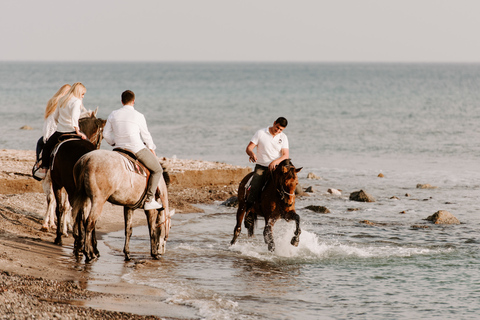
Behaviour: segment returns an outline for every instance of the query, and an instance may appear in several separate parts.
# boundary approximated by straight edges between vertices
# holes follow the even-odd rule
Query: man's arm
[[[289,149],[287,148],[283,148],[281,149],[282,155],[280,158],[276,159],[270,163],[269,168],[271,171],[275,169],[277,165],[283,161],[284,160],[289,158]]]
[[[112,146],[115,146],[115,142],[114,137],[113,130],[110,119],[110,116],[109,116],[103,130],[103,137],[107,142],[109,144]]]
[[[257,145],[250,141],[246,149],[246,152],[249,157],[249,161],[255,163],[257,160],[257,158],[253,150],[256,146]]]

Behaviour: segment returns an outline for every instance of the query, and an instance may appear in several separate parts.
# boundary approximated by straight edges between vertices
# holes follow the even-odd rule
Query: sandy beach
[[[53,245],[55,230],[46,232],[40,231],[46,208],[46,201],[41,184],[29,176],[35,159],[34,151],[2,149],[0,155],[0,319],[81,319],[190,319],[195,317],[188,309],[164,303],[165,293],[160,290],[118,282],[109,282],[104,279],[93,279],[84,262],[75,262],[72,256],[73,237],[64,238],[63,247]],[[194,205],[226,200],[234,194],[242,177],[252,169],[234,166],[223,163],[172,159],[165,159],[161,161],[166,166],[171,177],[169,189],[170,207],[176,210],[176,214],[197,212],[201,214],[202,210]],[[123,229],[123,209],[107,203],[97,224],[97,238],[103,234]],[[135,210],[134,225],[145,225],[146,221],[142,210]],[[171,232],[175,232],[173,225]]]

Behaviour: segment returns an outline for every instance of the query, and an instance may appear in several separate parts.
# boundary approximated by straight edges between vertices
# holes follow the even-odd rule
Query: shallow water
[[[343,319],[348,318],[381,319],[390,318],[421,319],[475,319],[480,309],[478,298],[480,287],[478,237],[480,218],[476,213],[476,197],[479,188],[478,177],[470,175],[438,178],[440,173],[425,174],[387,172],[384,178],[378,178],[375,171],[364,172],[317,170],[321,180],[311,180],[301,177],[301,184],[313,186],[315,193],[297,200],[297,211],[300,215],[302,232],[299,247],[290,246],[295,223],[277,222],[274,229],[276,248],[274,253],[269,252],[262,236],[263,221],[260,217],[255,237],[248,240],[245,229],[234,246],[229,245],[235,223],[235,209],[219,205],[201,206],[205,214],[175,214],[166,253],[161,260],[140,269],[128,268],[120,276],[124,281],[164,289],[170,296],[164,300],[173,305],[181,305],[193,308],[198,316],[205,319],[324,319]],[[348,200],[348,193],[337,196],[325,192],[331,187],[347,190],[361,183],[376,199],[376,203],[356,203]],[[131,249],[136,260],[148,259],[148,232],[145,227],[135,228]],[[454,213],[463,224],[450,226],[432,225],[423,220],[441,208]],[[123,244],[123,230],[109,235],[103,239],[120,257]],[[438,182],[438,189],[418,189],[411,182],[416,177]],[[332,213],[322,215],[304,208],[311,204],[328,206]],[[376,226],[362,224],[363,219],[375,222]],[[340,184],[348,176],[354,177],[346,184]],[[415,224],[429,228],[414,228]],[[333,176],[340,180],[332,183]],[[399,200],[389,198],[395,195]],[[348,211],[351,207],[359,210]]]
[[[203,319],[346,319],[420,319],[475,319],[479,311],[479,235],[480,142],[480,64],[388,64],[150,63],[2,63],[0,67],[0,148],[33,149],[40,134],[43,109],[47,100],[62,84],[82,81],[88,89],[84,104],[91,109],[100,106],[99,115],[104,118],[119,105],[120,92],[129,88],[137,93],[137,108],[145,114],[160,156],[219,161],[249,166],[244,150],[255,130],[270,125],[277,116],[286,116],[290,123],[285,131],[290,141],[290,154],[296,167],[303,167],[299,182],[316,190],[310,197],[298,198],[296,208],[301,217],[302,231],[299,248],[292,247],[293,223],[278,222],[274,229],[277,250],[271,254],[262,240],[263,220],[259,220],[255,238],[248,239],[244,230],[236,245],[229,246],[235,221],[235,210],[218,205],[204,206],[205,214],[175,214],[166,253],[161,260],[135,267],[135,262],[123,263],[123,230],[104,236],[102,255],[89,272],[103,276],[105,268],[111,267],[114,282],[120,279],[129,283],[161,288],[167,291],[164,301]],[[135,261],[150,261],[146,228],[136,228],[131,247]],[[461,225],[443,226],[430,225],[424,219],[439,210],[448,210],[461,221]],[[362,188],[378,200],[374,203],[357,203],[348,200],[349,194]],[[304,208],[309,205],[324,205],[332,211],[328,214],[318,214]],[[327,194],[327,188],[342,189],[342,197]],[[416,189],[418,183],[429,183],[437,189]],[[308,172],[314,172],[322,180],[306,180]],[[24,124],[32,126],[33,130],[18,130]],[[365,225],[363,219],[375,222],[376,226]],[[428,225],[428,229],[411,227],[415,225]]]

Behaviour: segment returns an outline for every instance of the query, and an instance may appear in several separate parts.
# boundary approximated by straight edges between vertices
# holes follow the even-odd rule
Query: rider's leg
[[[155,201],[154,197],[158,184],[163,172],[163,170],[157,158],[149,149],[145,148],[136,153],[138,160],[142,162],[150,171],[150,177],[147,185],[147,189],[145,203],[145,209],[158,209],[162,207],[159,203]]]
[[[264,174],[268,168],[257,164],[255,167],[254,172],[252,179],[250,183],[250,190],[246,203],[246,209],[247,211],[252,207],[254,203],[258,198],[261,192],[263,186],[264,180]]]

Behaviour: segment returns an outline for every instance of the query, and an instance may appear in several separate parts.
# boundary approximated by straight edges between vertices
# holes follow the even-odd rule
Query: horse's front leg
[[[288,213],[289,215],[288,219],[287,221],[292,219],[295,220],[296,228],[294,233],[294,237],[292,238],[291,243],[292,245],[297,247],[299,243],[300,233],[301,235],[300,222],[300,216],[293,210]]]
[[[132,233],[132,222],[133,210],[128,208],[129,207],[124,207],[124,213],[125,233],[125,240],[124,247],[123,251],[125,256],[125,261],[130,261],[131,259],[130,255],[129,244]]]
[[[166,250],[166,243],[168,235],[168,231],[167,229],[169,224],[167,220],[168,219],[166,209],[159,212],[158,211],[157,217],[155,223],[155,228],[156,232],[155,236],[156,244],[157,251],[159,255],[164,254],[165,254]]]
[[[271,253],[272,252],[275,250],[275,245],[273,235],[273,224],[274,226],[276,220],[275,219],[271,219],[265,218],[265,226],[263,234],[265,243],[268,245],[268,249]]]
[[[151,254],[152,258],[157,260],[160,259],[160,255],[158,252],[159,243],[158,241],[158,237],[160,233],[157,227],[156,223],[158,214],[158,210],[152,209],[154,210],[145,210],[145,214],[146,214],[149,231],[150,240],[151,246]],[[164,209],[163,212],[165,211]]]

